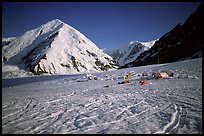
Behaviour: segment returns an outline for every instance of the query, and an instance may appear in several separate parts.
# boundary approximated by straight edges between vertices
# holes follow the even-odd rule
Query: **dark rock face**
[[[4,46],[9,45],[11,41],[2,41],[2,49],[3,47]]]
[[[44,41],[37,46],[24,56],[22,59],[26,67],[30,69],[29,70],[35,74],[48,73],[47,71],[43,70],[38,63],[39,63],[41,59],[45,59],[45,60],[47,59],[46,54],[42,55],[39,55],[39,52],[45,52],[49,47],[50,49],[50,46],[55,37],[59,34],[57,33],[59,32],[55,33],[49,37]],[[35,70],[35,67],[37,67],[37,70]]]
[[[73,55],[71,58],[73,65],[77,70],[79,73],[79,71],[76,59]]]
[[[196,12],[191,15],[185,22],[182,26],[179,22],[179,24],[175,26],[172,30],[163,36],[157,41],[155,43],[150,50],[144,52],[140,54],[136,60],[124,66],[124,67],[135,66],[140,66],[154,64],[163,63],[167,63],[176,61],[180,60],[184,58],[191,57],[191,58],[202,57],[202,56],[196,56],[192,57],[196,52],[200,51],[202,55],[203,37],[204,33],[203,26],[204,23],[203,18],[203,12],[204,14],[203,7],[203,2],[199,7]]]

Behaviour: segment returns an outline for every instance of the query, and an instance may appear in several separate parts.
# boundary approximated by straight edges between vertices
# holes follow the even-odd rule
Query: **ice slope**
[[[112,133],[127,134],[141,134],[168,133],[172,134],[176,133],[181,134],[202,134],[202,58],[159,65],[151,65],[105,72],[76,75],[58,75],[12,79],[7,79],[3,80],[2,95],[2,134],[15,134],[19,133],[24,134],[28,133],[41,134],[54,134],[91,133],[108,134]],[[155,71],[163,71],[170,70],[174,73],[174,78],[156,80],[151,77],[151,73]],[[124,80],[124,76],[129,72],[133,72],[133,77],[128,80],[132,81],[128,84],[117,84]],[[147,79],[151,84],[143,85],[138,84],[141,79]],[[87,80],[90,74],[95,75],[98,80]],[[137,76],[143,72],[150,76]]]
[[[150,49],[154,44],[157,40],[151,40],[153,41],[145,42],[138,42],[140,41],[130,42],[129,44],[122,47],[116,50],[115,50],[111,53],[110,54],[113,58],[115,60],[119,63],[120,66],[124,66],[124,65],[133,61],[134,60],[143,52]]]
[[[46,23],[35,29],[28,31],[20,36],[18,37],[7,46],[3,47],[2,53],[2,57],[4,61],[4,64],[16,65],[25,70],[30,71],[36,74],[68,74],[79,73],[92,72],[103,71],[117,68],[113,60],[110,56],[106,54],[100,49],[92,42],[86,37],[77,30],[67,24],[63,22],[58,19],[55,19]]]

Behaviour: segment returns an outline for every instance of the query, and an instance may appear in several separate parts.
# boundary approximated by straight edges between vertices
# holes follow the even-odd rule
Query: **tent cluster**
[[[158,72],[151,72],[151,70],[147,72],[135,73],[134,72],[134,71],[129,72],[125,72],[124,74],[119,75],[109,74],[102,77],[93,75],[92,74],[88,74],[86,75],[82,78],[77,80],[77,82],[85,82],[91,80],[106,80],[104,81],[111,80],[118,80],[122,79],[124,80],[117,83],[120,84],[128,84],[135,79],[140,79],[139,84],[143,85],[150,84],[152,84],[147,80],[154,79],[171,78],[173,77],[174,73],[172,71]],[[103,86],[105,87],[109,87],[108,84],[107,86]]]
[[[173,76],[173,72],[169,71],[165,72],[155,72],[152,74],[155,79],[168,78],[174,77]]]
[[[165,72],[154,72],[152,73],[148,72],[144,72],[136,74],[134,75],[137,77],[142,77],[140,78],[145,77],[149,77],[149,79],[157,79],[168,78],[172,78],[174,74],[173,73],[172,71],[167,71]],[[127,73],[124,79],[125,79],[124,81],[120,82],[117,83],[120,84],[126,84],[131,82],[127,79],[131,79],[133,77],[133,73]],[[148,80],[144,79],[142,81],[142,79],[138,82],[142,85],[149,84],[151,84]]]

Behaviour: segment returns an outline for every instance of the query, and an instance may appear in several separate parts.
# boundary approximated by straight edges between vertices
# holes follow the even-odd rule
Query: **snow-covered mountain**
[[[131,42],[124,46],[119,49],[115,50],[111,53],[110,54],[113,58],[114,60],[118,62],[120,66],[122,66],[133,61],[134,60],[143,52],[150,49],[157,40],[153,40],[149,42],[141,42],[137,41],[135,42]]]
[[[185,22],[184,24],[180,24],[180,23],[174,27],[174,28],[164,35],[157,41],[155,43],[149,50],[142,53],[133,61],[129,63],[122,67],[127,67],[134,66],[132,67],[154,64],[163,63],[167,63],[188,59],[198,58],[202,57],[203,38],[204,32],[203,26],[204,22],[203,19],[204,7],[203,2],[198,8],[196,12],[191,15]]]
[[[78,73],[95,72],[109,70],[118,68],[116,64],[110,56],[106,54],[100,49],[92,42],[80,32],[74,28],[58,19],[55,19],[46,23],[35,29],[26,32],[20,36],[15,38],[12,42],[10,42],[8,46],[4,46],[2,50],[2,64],[16,65],[25,70],[33,72],[35,74],[41,74],[45,73],[52,74],[63,74]]]

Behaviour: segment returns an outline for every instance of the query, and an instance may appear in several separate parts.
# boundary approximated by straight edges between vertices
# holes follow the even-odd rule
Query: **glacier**
[[[173,63],[157,64],[137,67],[127,68],[117,70],[84,74],[58,75],[51,75],[43,76],[2,79],[2,133],[5,134],[90,134],[202,134],[202,58],[188,60],[175,62]],[[155,79],[150,74],[157,71],[167,71],[172,70],[175,75],[171,78]],[[119,82],[124,81],[124,77],[131,72],[133,75],[127,84],[118,84]],[[142,80],[148,80],[151,84],[142,85],[138,83]],[[92,75],[97,78],[86,79]],[[143,76],[140,76],[142,73],[147,73]]]

